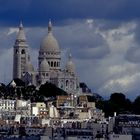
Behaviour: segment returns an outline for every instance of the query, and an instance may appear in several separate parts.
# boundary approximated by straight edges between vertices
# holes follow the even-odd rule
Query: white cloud
[[[18,32],[18,28],[9,28],[9,30],[7,34],[8,35],[12,35],[10,34],[17,33]]]

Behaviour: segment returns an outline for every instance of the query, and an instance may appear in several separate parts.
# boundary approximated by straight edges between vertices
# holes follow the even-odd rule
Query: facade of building
[[[31,105],[32,107],[31,112],[32,110],[32,115],[36,116],[45,117],[48,115],[48,110],[47,112],[46,104],[43,102],[39,102],[35,103],[32,103]]]
[[[71,94],[77,93],[79,91],[79,84],[78,79],[75,72],[75,64],[73,63],[71,53],[69,56],[68,61],[64,69],[61,69],[61,51],[58,42],[54,36],[52,30],[52,26],[51,21],[49,21],[48,28],[48,33],[45,37],[41,43],[39,51],[38,62],[38,66],[37,70],[35,70],[30,60],[30,56],[28,50],[28,46],[29,46],[27,42],[22,23],[20,24],[19,29],[18,35],[14,45],[13,66],[13,79],[15,78],[19,78],[23,80],[27,84],[32,84],[38,86],[47,82],[50,82],[54,84],[68,93]]]
[[[15,110],[15,106],[16,100],[14,100],[4,99],[6,100],[0,99],[0,110],[3,111]]]

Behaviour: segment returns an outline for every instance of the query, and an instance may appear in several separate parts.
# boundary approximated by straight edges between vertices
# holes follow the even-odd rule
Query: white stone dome
[[[59,52],[60,50],[59,51],[59,46],[57,41],[51,32],[49,33],[48,34],[44,39],[41,44],[40,49],[40,51],[45,52]]]
[[[40,66],[40,70],[41,72],[48,71],[49,71],[49,65],[46,59],[45,59],[41,62]]]
[[[41,44],[40,49],[40,51],[47,52],[59,52],[60,50],[59,51],[59,46],[57,41],[55,37],[53,36],[52,29],[52,25],[51,21],[49,21],[48,28],[48,34],[44,39]]]
[[[33,72],[34,70],[34,68],[31,62],[32,61],[28,61],[25,67],[25,71],[28,72]]]

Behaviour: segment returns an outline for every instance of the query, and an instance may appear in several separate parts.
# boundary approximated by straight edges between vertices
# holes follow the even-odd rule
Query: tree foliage
[[[39,94],[44,95],[46,97],[56,97],[58,95],[67,95],[67,93],[61,89],[55,86],[54,84],[46,82],[46,83],[40,86],[39,90]]]
[[[11,85],[11,81],[7,86],[2,83],[0,85],[0,98],[7,99],[18,99],[31,100],[31,102],[41,102],[45,101],[45,98],[52,97],[56,97],[58,95],[66,95],[67,93],[54,85],[55,84],[48,83],[48,82],[43,85],[42,84],[38,90],[34,85],[25,85],[25,83],[20,79],[14,79],[14,81],[16,85],[16,86]]]
[[[132,105],[133,109],[133,113],[138,114],[140,114],[140,96],[136,97],[136,98],[133,103],[133,107]]]
[[[115,111],[117,114],[127,114],[132,112],[132,102],[128,99],[127,99],[123,93],[113,93],[112,95],[111,93],[110,99],[102,102],[103,103],[99,106],[103,107],[101,109],[105,112],[105,116],[107,117],[109,116],[113,116]]]
[[[5,99],[18,99],[31,100],[31,102],[41,102],[46,100],[46,98],[50,98],[54,97],[54,98],[58,95],[67,95],[67,93],[61,89],[55,86],[54,84],[46,82],[45,84],[41,85],[39,89],[33,85],[25,85],[25,83],[20,79],[14,79],[15,84],[16,82],[16,87],[12,86],[10,83],[7,85],[0,83],[0,98]],[[126,114],[131,113],[136,114],[140,114],[140,96],[136,97],[136,99],[132,102],[122,93],[112,93],[109,99],[107,100],[105,100],[99,96],[96,96],[99,94],[93,94],[93,97],[89,96],[89,101],[93,101],[96,103],[96,107],[103,110],[104,113],[105,111],[105,115],[106,117],[110,116],[114,116],[113,115],[115,111],[117,114]]]

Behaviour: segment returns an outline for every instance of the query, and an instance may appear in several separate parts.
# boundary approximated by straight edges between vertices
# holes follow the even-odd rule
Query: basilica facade
[[[30,84],[34,84],[32,85],[39,86],[47,82],[50,82],[54,84],[65,91],[70,94],[78,93],[80,91],[79,88],[79,84],[78,79],[75,72],[75,65],[73,61],[72,62],[72,58],[71,54],[69,54],[67,64],[66,62],[65,68],[61,69],[61,51],[58,42],[54,36],[53,33],[52,29],[53,29],[51,21],[49,21],[48,26],[48,33],[44,38],[40,45],[39,53],[38,58],[38,68],[35,69],[32,64],[30,60],[30,55],[28,50],[29,46],[27,42],[22,23],[20,23],[19,29],[16,40],[15,41],[14,47],[13,62],[13,79],[18,78],[22,79],[27,85]]]

